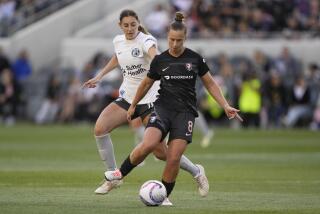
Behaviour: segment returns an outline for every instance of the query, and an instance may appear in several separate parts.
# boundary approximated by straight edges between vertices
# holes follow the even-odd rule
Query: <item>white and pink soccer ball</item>
[[[156,206],[160,205],[164,201],[167,196],[166,188],[165,187],[160,181],[154,180],[148,180],[150,181],[146,181],[141,187],[139,193],[140,200],[147,206]]]

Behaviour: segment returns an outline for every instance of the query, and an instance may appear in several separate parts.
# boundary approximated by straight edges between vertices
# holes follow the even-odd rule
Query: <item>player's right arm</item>
[[[134,114],[136,106],[139,102],[146,94],[152,86],[155,81],[156,80],[149,78],[147,75],[142,81],[139,86],[137,90],[136,94],[132,103],[127,112],[127,117],[128,121],[131,121],[131,116]]]
[[[115,54],[112,57],[102,70],[93,78],[85,82],[82,86],[84,89],[84,87],[89,88],[95,88],[97,84],[103,77],[105,75],[114,69],[119,65],[118,60]]]

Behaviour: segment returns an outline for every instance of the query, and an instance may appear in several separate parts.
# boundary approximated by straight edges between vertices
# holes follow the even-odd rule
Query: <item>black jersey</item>
[[[157,56],[153,60],[150,66],[149,73],[146,75],[150,78],[156,80],[161,80],[159,94],[158,98],[155,102],[155,105],[160,105],[166,108],[181,112],[193,112],[197,117],[196,100],[196,92],[195,88],[197,76],[202,76],[207,73],[209,69],[205,61],[200,55],[193,51],[187,48],[185,48],[184,52],[178,57],[171,56],[168,50]]]

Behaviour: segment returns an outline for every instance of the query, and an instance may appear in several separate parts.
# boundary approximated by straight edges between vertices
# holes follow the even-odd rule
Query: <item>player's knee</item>
[[[157,158],[164,161],[166,160],[166,154],[162,151],[164,150],[156,149],[153,151],[153,153],[155,156]]]
[[[150,143],[142,142],[141,146],[141,150],[144,154],[148,154],[152,152],[154,149],[154,145]]]
[[[101,136],[105,135],[111,131],[111,130],[106,127],[103,127],[97,124],[96,123],[94,130],[94,135],[97,136]]]

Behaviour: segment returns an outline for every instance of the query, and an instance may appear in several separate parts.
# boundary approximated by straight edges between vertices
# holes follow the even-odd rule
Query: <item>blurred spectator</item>
[[[27,51],[28,50],[22,50],[18,55],[17,59],[14,61],[12,66],[15,77],[20,84],[22,84],[31,76],[32,72],[32,68],[31,63],[29,59],[29,55]]]
[[[7,69],[4,69],[0,75],[0,116],[2,116],[2,119],[6,125],[12,125],[15,123],[18,94],[18,88],[14,80],[12,73],[10,69],[6,68]]]
[[[97,70],[95,72],[100,69],[104,67],[106,62],[112,57],[106,56],[107,55],[101,52],[97,52],[92,58],[91,60],[93,68],[93,70]]]
[[[83,82],[84,82],[94,77],[95,74],[97,70],[96,69],[94,66],[93,62],[90,61],[86,63],[82,71],[81,72],[80,77],[80,81]]]
[[[281,123],[281,119],[282,119],[285,113],[286,109],[286,95],[287,97],[286,91],[281,78],[279,74],[275,72],[272,72],[270,78],[267,82],[265,86],[265,104],[267,112],[268,118],[268,125],[272,127],[280,127]]]
[[[255,72],[256,72],[258,77],[262,82],[263,83],[266,81],[269,75],[269,71],[271,67],[271,63],[269,58],[261,51],[260,50],[256,50],[254,53],[253,58],[253,68]]]
[[[310,125],[310,128],[313,130],[320,130],[320,97],[319,95],[317,102],[316,107],[313,113],[313,116],[312,121]]]
[[[11,67],[8,57],[4,54],[1,47],[0,48],[0,75],[4,69],[9,68]]]
[[[257,78],[255,73],[253,72],[246,72],[244,75],[239,98],[239,107],[244,117],[244,119],[243,126],[246,127],[253,126],[258,128],[260,124],[259,114],[261,110],[262,103],[261,84],[260,80]]]
[[[21,93],[20,92],[19,96],[18,104],[20,107],[18,111],[20,115],[26,113],[24,112],[25,108],[22,108],[26,105],[27,101],[26,95],[25,93],[27,85],[28,80],[32,74],[32,68],[31,64],[27,50],[22,50],[18,55],[17,59],[13,62],[12,67],[13,72],[15,80],[16,80]]]
[[[81,96],[81,85],[79,79],[75,76],[73,76],[70,80],[70,81],[66,94],[63,98],[63,101],[61,111],[59,115],[59,121],[62,122],[71,122],[74,120],[76,109],[76,107],[80,100]]]
[[[150,14],[146,16],[145,21],[144,21],[148,30],[151,34],[157,38],[161,37],[166,34],[168,25],[169,25],[170,20],[168,12],[164,9],[162,5],[159,4],[155,6],[155,7],[151,12]]]
[[[300,120],[308,120],[311,118],[312,110],[310,104],[310,90],[305,81],[304,77],[302,76],[296,78],[295,83],[293,87],[290,91],[289,95],[291,99],[290,108],[289,106],[288,112],[284,119],[284,125],[287,127],[294,127],[299,121]]]
[[[299,64],[297,59],[292,55],[288,47],[284,47],[282,50],[281,55],[277,58],[276,58],[274,62],[274,66],[276,70],[281,76],[281,78],[286,79],[285,84],[286,88],[291,88],[293,84],[295,79],[299,77],[301,74],[301,69],[300,64]]]
[[[50,123],[54,122],[59,109],[59,105],[60,89],[61,85],[59,80],[56,74],[52,74],[48,82],[46,96],[38,112],[35,117],[35,122],[38,124]]]
[[[82,92],[79,98],[79,103],[78,101],[77,106],[75,114],[75,120],[80,121],[84,121],[84,122],[88,121],[93,122],[96,120],[100,113],[102,108],[101,103],[101,98],[99,95],[99,85],[98,87],[90,89],[91,90],[82,90]]]
[[[315,107],[317,104],[318,99],[320,91],[320,69],[318,65],[314,63],[312,63],[308,66],[307,77],[307,84],[310,88],[310,96],[311,103],[310,103],[312,107]]]

